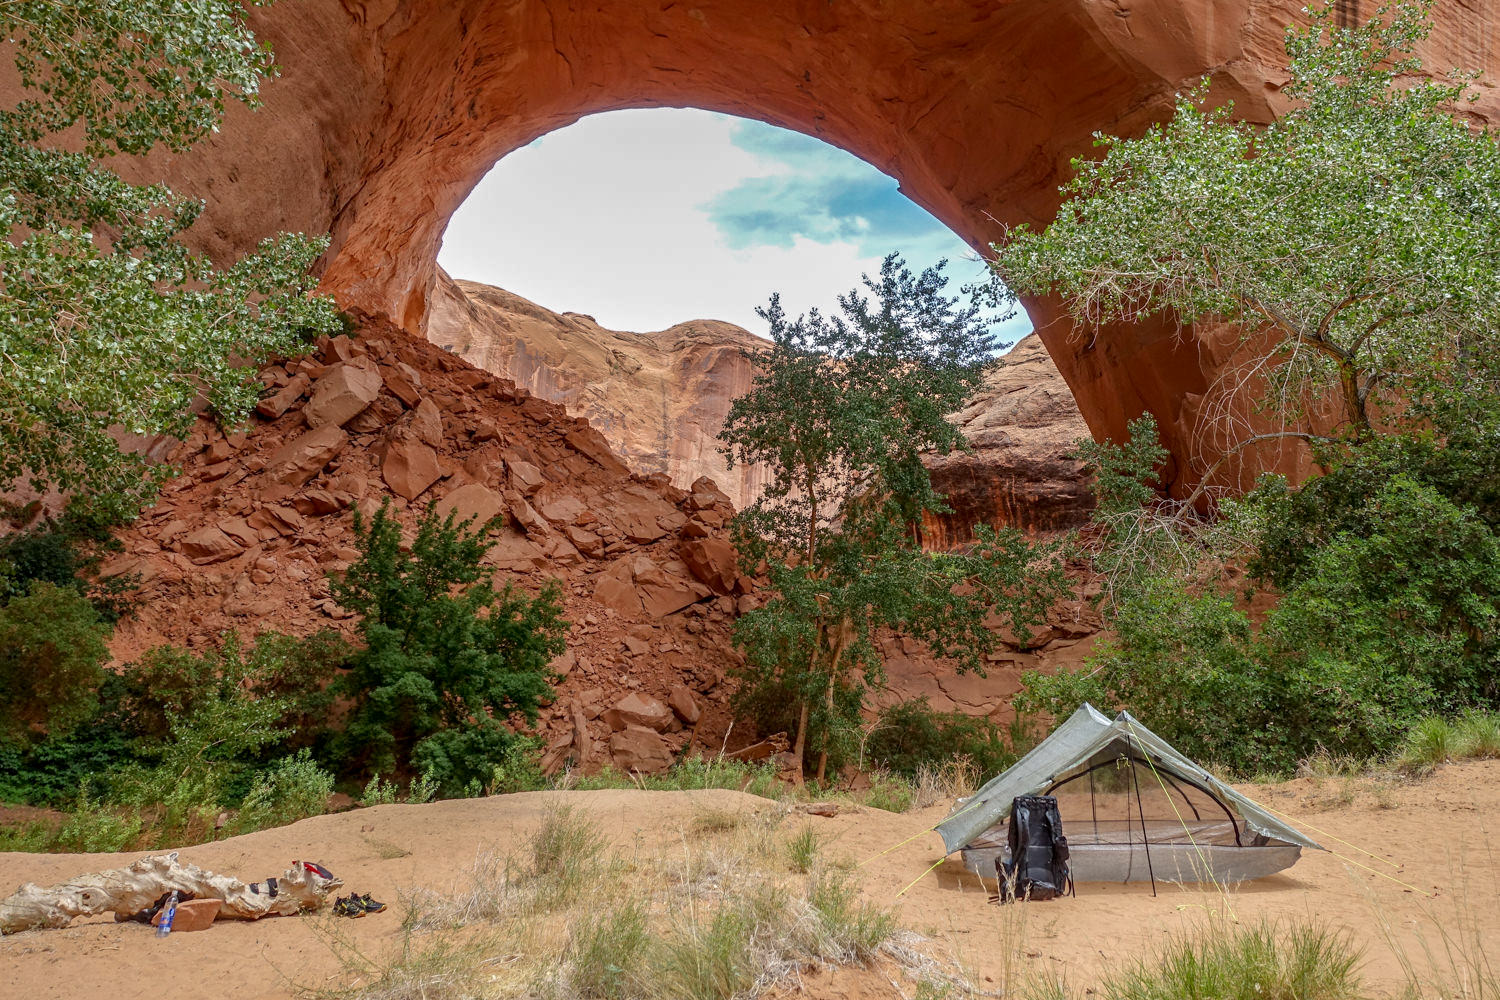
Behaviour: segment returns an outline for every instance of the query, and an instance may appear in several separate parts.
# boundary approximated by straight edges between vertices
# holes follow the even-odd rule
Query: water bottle
[[[173,890],[163,907],[161,918],[156,930],[156,937],[165,937],[170,933],[175,915],[175,910],[179,900],[179,894],[177,890]]]

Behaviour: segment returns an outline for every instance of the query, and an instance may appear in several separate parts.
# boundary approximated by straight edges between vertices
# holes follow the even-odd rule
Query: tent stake
[[[1157,895],[1157,887],[1149,849],[1149,837],[1146,826],[1136,765],[1132,762],[1130,768],[1136,791],[1139,817],[1142,826],[1143,842],[1154,899]]]

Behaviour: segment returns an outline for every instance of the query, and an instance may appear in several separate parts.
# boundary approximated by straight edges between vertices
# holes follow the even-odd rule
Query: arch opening
[[[859,286],[862,274],[876,274],[886,253],[898,252],[915,273],[944,260],[950,296],[966,285],[989,281],[988,267],[961,238],[902,194],[895,180],[850,154],[818,139],[757,121],[693,109],[639,109],[590,115],[506,156],[483,178],[450,220],[437,261],[450,277],[499,287],[558,312],[582,313],[610,330],[659,331],[692,319],[723,320],[763,337],[766,325],[755,313],[776,292],[791,315],[815,307],[836,314],[838,295]],[[1032,329],[1026,313],[1018,309],[1008,318],[997,312],[992,327],[1003,343],[1012,344]]]
[[[1212,72],[1215,99],[1234,100],[1237,115],[1267,122],[1282,103],[1283,32],[1301,0],[1144,0],[1106,4],[1088,0],[936,0],[921,4],[844,0],[836,4],[783,0],[596,0],[586,6],[534,0],[302,0],[253,11],[254,28],[277,52],[283,75],[265,90],[266,109],[255,115],[236,109],[210,148],[168,161],[165,179],[214,206],[199,224],[201,248],[227,257],[280,229],[332,233],[323,282],[352,313],[387,320],[421,336],[432,312],[439,245],[450,218],[483,175],[506,154],[591,113],[629,108],[694,107],[747,117],[825,139],[896,178],[908,195],[977,250],[1017,223],[1045,224],[1053,215],[1072,157],[1090,155],[1095,131],[1132,135],[1171,112],[1173,96]],[[1130,417],[1153,412],[1178,466],[1167,477],[1190,489],[1196,406],[1225,360],[1169,319],[1076,336],[1053,301],[1025,304],[1095,436],[1120,437]],[[1475,19],[1459,0],[1438,0],[1436,32],[1422,54],[1428,65],[1489,67],[1500,21]],[[1472,111],[1487,121],[1500,116],[1493,90]]]

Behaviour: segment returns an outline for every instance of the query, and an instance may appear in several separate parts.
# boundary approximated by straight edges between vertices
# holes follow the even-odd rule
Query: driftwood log
[[[7,934],[34,928],[56,928],[65,926],[75,917],[114,912],[119,920],[146,909],[174,888],[186,897],[223,899],[218,919],[253,919],[272,914],[290,914],[319,907],[326,896],[342,887],[342,879],[324,876],[298,861],[275,879],[275,895],[270,892],[270,880],[251,885],[233,877],[214,874],[193,865],[179,862],[177,852],[144,857],[123,868],[82,875],[66,882],[45,888],[32,883],[23,884],[12,896],[0,901],[0,933]]]

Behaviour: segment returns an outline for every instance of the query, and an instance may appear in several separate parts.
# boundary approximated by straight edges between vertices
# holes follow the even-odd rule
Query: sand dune
[[[1395,993],[1402,979],[1401,962],[1381,938],[1382,917],[1416,965],[1425,965],[1422,940],[1436,946],[1438,922],[1454,934],[1464,922],[1479,923],[1478,942],[1500,950],[1500,867],[1493,828],[1500,813],[1500,761],[1452,765],[1421,782],[1382,787],[1337,778],[1245,787],[1248,794],[1283,812],[1349,859],[1313,852],[1285,874],[1222,891],[1163,885],[1154,899],[1149,885],[1084,884],[1076,898],[1004,909],[986,904],[986,891],[950,860],[898,898],[897,893],[937,859],[937,835],[923,836],[881,857],[874,856],[937,822],[947,810],[941,805],[901,816],[870,809],[808,820],[829,839],[829,850],[865,863],[856,873],[869,899],[896,907],[903,925],[929,938],[923,948],[936,957],[958,959],[990,990],[999,986],[1016,955],[1031,969],[1081,984],[1175,932],[1193,928],[1218,912],[1243,922],[1262,917],[1307,917],[1347,927],[1366,948],[1365,975],[1382,992]],[[347,887],[395,902],[402,887],[444,888],[485,850],[516,851],[552,803],[567,802],[594,818],[619,848],[692,853],[691,820],[707,811],[779,811],[776,803],[733,792],[602,791],[537,793],[351,811],[183,850],[185,860],[252,880],[279,871],[294,859],[319,860],[346,880]],[[340,968],[319,930],[336,919],[321,915],[219,924],[207,932],[157,939],[139,925],[116,925],[107,915],[60,930],[27,932],[0,940],[5,995],[32,998],[205,996],[279,998],[328,984]],[[0,855],[0,889],[26,881],[46,883],[127,861],[135,855]],[[883,976],[809,975],[803,994],[825,997],[896,995]],[[363,950],[393,947],[398,939],[399,905],[389,912],[339,924]],[[1381,861],[1358,854],[1341,839],[1375,852]]]

